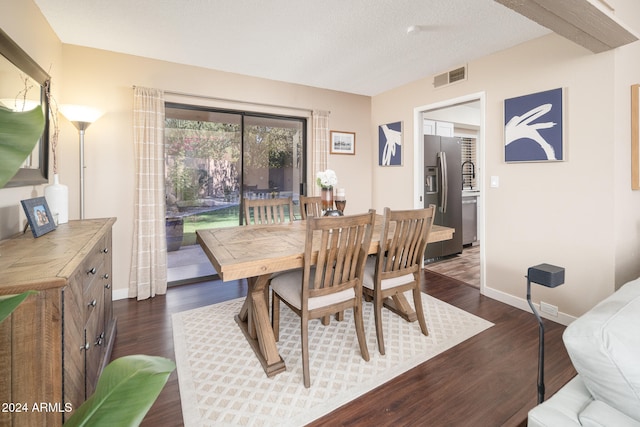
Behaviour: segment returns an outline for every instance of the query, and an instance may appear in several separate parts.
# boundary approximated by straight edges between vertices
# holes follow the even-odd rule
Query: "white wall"
[[[61,44],[32,1],[0,0],[0,26],[44,68],[52,70],[54,94],[61,102],[89,104],[107,113],[86,132],[86,217],[118,216],[114,231],[115,291],[126,290],[131,253],[131,235],[133,227],[132,86],[137,85],[245,101],[331,111],[330,129],[356,132],[356,156],[329,156],[329,166],[335,169],[349,196],[348,210],[354,212],[383,207],[412,208],[415,191],[413,183],[413,109],[417,107],[484,91],[486,95],[485,150],[484,176],[500,175],[500,188],[483,188],[486,211],[486,294],[519,305],[523,304],[526,268],[544,261],[566,267],[566,284],[553,290],[536,287],[533,298],[557,305],[562,315],[579,316],[625,281],[640,274],[637,258],[640,247],[640,192],[630,191],[630,84],[640,82],[640,42],[598,56],[554,34],[469,63],[469,80],[434,90],[429,77],[371,98],[265,80]],[[566,162],[557,163],[507,164],[503,161],[502,109],[503,99],[558,87],[566,88]],[[77,218],[78,171],[77,131],[62,119],[60,146],[60,179],[70,187],[71,219]],[[404,123],[403,167],[377,167],[377,125],[400,120]],[[0,239],[19,231],[24,218],[18,200],[42,194],[42,186],[0,190]],[[610,0],[629,24],[640,27],[640,12],[638,3],[632,0]]]
[[[0,0],[0,27],[10,37],[35,61],[52,77],[52,95],[57,98],[60,92],[58,82],[62,71],[61,50],[62,45],[38,9],[32,1],[22,1]],[[22,230],[22,225],[26,220],[19,201],[43,195],[43,186],[29,186],[4,189],[0,189],[0,239],[4,238],[17,233]]]
[[[118,217],[114,227],[114,295],[125,295],[129,279],[133,226],[133,198],[134,172],[132,134],[132,89],[134,85],[261,104],[283,105],[293,108],[330,110],[330,129],[356,132],[356,156],[330,155],[327,166],[336,170],[340,187],[346,188],[348,199],[347,212],[365,212],[371,205],[370,176],[371,141],[370,126],[370,98],[362,96],[255,78],[109,52],[61,44],[32,1],[0,0],[0,27],[28,52],[43,68],[52,70],[54,94],[59,102],[89,105],[104,111],[104,115],[87,129],[85,137],[85,217]],[[69,186],[71,221],[79,216],[79,175],[78,132],[68,121],[60,118],[59,173],[61,182]],[[0,190],[0,240],[20,231],[24,220],[19,200],[43,195],[43,186]],[[211,102],[190,98],[193,103]]]
[[[500,188],[482,188],[486,207],[484,247],[486,258],[485,294],[524,308],[527,268],[545,262],[566,267],[566,285],[553,289],[535,287],[532,298],[557,305],[564,319],[581,314],[614,290],[621,280],[639,275],[640,269],[628,254],[628,247],[637,250],[639,240],[637,234],[638,210],[633,207],[640,201],[640,195],[629,191],[629,152],[620,148],[629,145],[629,123],[620,123],[620,116],[630,116],[629,96],[619,92],[623,86],[628,93],[628,82],[618,83],[617,70],[623,67],[640,71],[635,59],[640,51],[639,42],[623,50],[595,54],[553,34],[469,63],[468,81],[437,89],[432,89],[430,77],[374,97],[372,103],[373,130],[379,124],[399,120],[405,123],[404,145],[405,160],[403,168],[378,168],[376,159],[373,163],[374,182],[378,191],[374,192],[374,207],[405,206],[417,190],[401,183],[410,182],[413,171],[413,108],[484,91],[486,100],[484,183],[493,175],[500,177]],[[557,163],[505,164],[503,151],[503,99],[559,87],[565,90],[566,161]],[[617,226],[618,221],[624,221],[624,227]]]
[[[615,283],[619,286],[637,277],[640,253],[640,192],[631,190],[631,148],[630,139],[631,135],[630,90],[631,84],[640,84],[640,41],[618,49],[615,60],[615,82],[614,91],[615,97],[614,126],[613,133],[615,144],[615,199],[614,212],[615,254],[616,260]],[[640,2],[636,1],[619,0],[614,2],[618,16],[623,17],[625,23],[636,29],[640,28]]]
[[[361,96],[261,79],[75,46],[63,45],[65,73],[62,85],[64,103],[88,104],[107,112],[86,131],[85,141],[86,185],[85,209],[87,218],[113,216],[119,218],[114,227],[114,270],[116,275],[114,286],[116,295],[121,295],[128,284],[133,227],[134,171],[132,132],[132,98],[134,85],[151,87],[182,93],[242,101],[252,104],[280,105],[293,108],[327,110],[331,111],[329,128],[356,132],[357,156],[329,155],[328,166],[336,170],[340,187],[345,187],[349,198],[347,210],[353,213],[365,211],[372,205],[369,180],[371,172],[367,161],[364,167],[359,159],[371,158],[370,129],[370,98]],[[61,127],[61,178],[70,188],[71,218],[77,217],[76,201],[78,175],[77,132],[71,124],[64,122]],[[239,108],[239,104],[167,94],[167,100]],[[281,109],[248,104],[246,108],[260,111]],[[309,112],[292,111],[293,114],[309,115]]]

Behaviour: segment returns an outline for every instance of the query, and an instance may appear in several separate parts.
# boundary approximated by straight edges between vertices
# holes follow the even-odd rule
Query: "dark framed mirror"
[[[50,76],[0,28],[0,102],[6,107],[12,109],[30,109],[38,106],[43,109],[45,120],[45,126],[39,141],[33,151],[13,178],[6,184],[4,188],[44,184],[48,182],[49,152],[49,100],[47,94],[49,90]]]

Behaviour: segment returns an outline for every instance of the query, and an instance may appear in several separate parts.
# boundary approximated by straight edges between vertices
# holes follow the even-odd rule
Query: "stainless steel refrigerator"
[[[462,237],[462,190],[461,143],[459,138],[430,135],[424,135],[424,206],[428,207],[431,203],[437,206],[434,224],[455,228],[453,239],[441,242],[428,243],[425,255],[426,260],[461,253],[463,248]]]

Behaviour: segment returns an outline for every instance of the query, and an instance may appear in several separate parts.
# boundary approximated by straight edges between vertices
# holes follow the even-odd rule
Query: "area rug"
[[[316,419],[404,372],[492,326],[489,322],[427,295],[422,295],[429,335],[422,335],[417,322],[409,323],[387,310],[383,310],[383,320],[386,355],[381,356],[377,347],[372,303],[364,303],[364,321],[371,361],[365,363],[360,354],[351,310],[345,311],[345,321],[339,322],[332,318],[330,325],[324,326],[317,320],[311,321],[309,337],[311,386],[308,390],[303,385],[299,318],[282,303],[279,349],[287,370],[269,379],[233,318],[239,311],[243,302],[242,298],[175,314],[173,318],[174,343],[184,423],[186,427],[207,426],[300,426]]]

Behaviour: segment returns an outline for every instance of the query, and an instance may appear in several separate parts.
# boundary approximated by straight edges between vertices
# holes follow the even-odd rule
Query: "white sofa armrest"
[[[579,375],[571,380],[549,399],[529,411],[528,416],[528,427],[536,427],[581,426],[579,415],[593,400],[590,394]]]
[[[601,401],[594,400],[580,413],[579,418],[582,426],[587,427],[640,427],[640,422],[632,419],[623,413]]]

